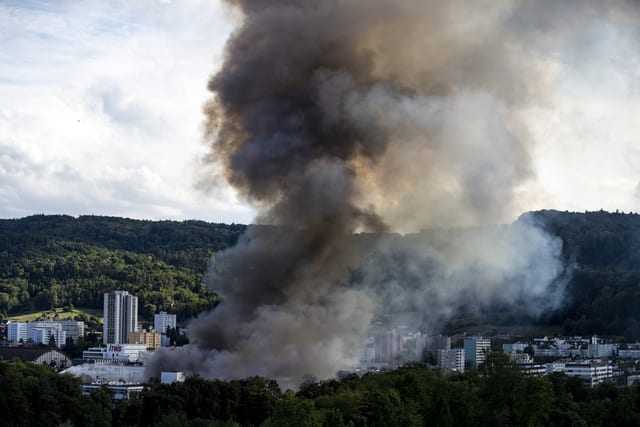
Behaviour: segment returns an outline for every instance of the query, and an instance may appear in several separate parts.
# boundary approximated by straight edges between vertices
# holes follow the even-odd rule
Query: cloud
[[[231,189],[211,196],[194,189],[199,160],[205,151],[201,144],[202,105],[207,97],[206,81],[217,61],[230,28],[229,20],[220,4],[196,1],[174,3],[149,1],[135,2],[10,2],[0,4],[0,89],[3,95],[0,99],[0,217],[11,217],[37,213],[103,214],[150,218],[194,218],[230,222],[250,222],[253,211],[238,201]]]

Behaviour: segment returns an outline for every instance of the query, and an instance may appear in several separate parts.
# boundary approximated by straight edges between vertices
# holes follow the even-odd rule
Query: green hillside
[[[181,318],[192,316],[215,305],[220,297],[203,286],[203,276],[212,253],[233,245],[246,226],[239,225],[210,224],[199,221],[143,221],[120,218],[89,216],[80,217],[39,215],[16,220],[0,220],[0,316],[7,317],[13,313],[50,309],[66,306],[102,308],[104,292],[118,289],[127,290],[138,296],[141,316],[148,319],[158,309],[170,307]]]

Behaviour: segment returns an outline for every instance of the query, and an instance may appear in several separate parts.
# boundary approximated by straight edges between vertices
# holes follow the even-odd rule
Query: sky
[[[233,29],[234,16],[218,1],[62,1],[0,0],[0,218],[17,218],[33,214],[108,215],[150,219],[197,219],[214,222],[250,223],[255,212],[229,188],[198,185],[203,177],[201,159],[208,151],[202,141],[203,105],[210,95],[206,88],[208,78],[221,64],[224,43]],[[532,158],[535,175],[521,190],[521,211],[534,209],[640,211],[640,80],[639,36],[637,30],[604,23],[583,33],[565,50],[547,59],[556,66],[552,93],[546,104],[527,110],[525,119],[536,142]]]

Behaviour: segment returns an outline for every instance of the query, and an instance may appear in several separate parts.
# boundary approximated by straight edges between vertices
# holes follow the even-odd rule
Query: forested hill
[[[523,217],[532,220],[563,241],[563,254],[565,263],[573,268],[572,278],[568,286],[565,306],[548,321],[563,325],[565,334],[589,334],[593,333],[625,336],[627,339],[640,340],[640,214],[611,213],[603,211],[576,213],[546,210],[524,214]]]
[[[183,317],[190,316],[215,304],[219,297],[203,287],[202,278],[212,253],[234,245],[246,226],[240,225],[211,224],[199,221],[145,221],[111,217],[89,216],[74,217],[59,215],[38,215],[15,220],[0,220],[0,316],[19,311],[73,305],[77,307],[101,308],[103,291],[118,289],[128,290],[140,297],[140,310],[143,318],[149,318],[155,310],[172,306],[174,312]]]
[[[211,224],[199,221],[144,221],[120,218],[91,216],[72,217],[39,215],[15,220],[0,220],[0,316],[31,309],[44,309],[67,306],[102,308],[102,292],[115,289],[129,290],[140,297],[140,313],[147,320],[158,309],[173,307],[173,311],[183,318],[215,305],[219,297],[203,287],[202,280],[212,253],[233,246],[246,227],[242,225]],[[533,220],[550,233],[562,238],[564,262],[573,269],[564,304],[558,312],[546,317],[542,322],[562,325],[567,334],[609,334],[625,336],[629,339],[640,339],[640,215],[603,212],[574,213],[553,211],[538,211],[524,214],[523,219]]]

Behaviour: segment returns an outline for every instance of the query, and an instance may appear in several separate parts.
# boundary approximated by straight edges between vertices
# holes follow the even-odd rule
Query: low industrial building
[[[133,363],[141,361],[147,351],[147,346],[144,344],[109,344],[105,347],[93,347],[83,352],[83,359],[90,360],[114,360],[122,362],[128,362]]]
[[[106,388],[113,392],[113,399],[116,400],[129,399],[133,393],[141,393],[144,389],[144,385],[137,383],[129,383],[117,381],[101,383],[82,384],[82,388],[83,394],[88,395],[95,390]]]
[[[45,364],[53,367],[64,368],[71,366],[71,360],[64,354],[54,349],[39,347],[0,347],[0,359],[7,361],[19,360],[36,364]]]
[[[148,379],[145,375],[145,370],[144,366],[136,365],[130,365],[108,360],[96,360],[96,361],[70,367],[62,372],[78,377],[86,384],[115,382],[136,383],[144,383]]]

